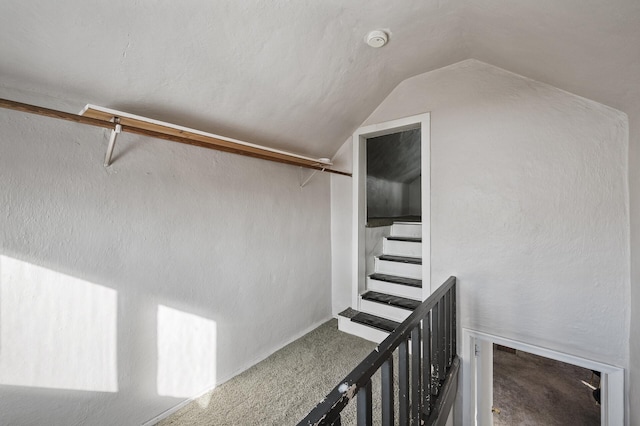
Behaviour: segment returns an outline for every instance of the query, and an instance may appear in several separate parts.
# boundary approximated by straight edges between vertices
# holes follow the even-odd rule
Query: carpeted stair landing
[[[376,344],[337,330],[337,320],[331,320],[306,335],[278,351],[266,359],[208,393],[157,424],[161,426],[203,425],[295,425],[360,362],[375,348]],[[354,424],[355,412],[355,404],[351,404],[343,418],[343,425]]]

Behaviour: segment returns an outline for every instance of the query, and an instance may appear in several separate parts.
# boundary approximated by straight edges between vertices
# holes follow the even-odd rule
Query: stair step
[[[371,327],[380,330],[390,333],[401,324],[400,323],[383,318],[373,315],[362,312],[359,312],[351,318],[351,321]]]
[[[394,222],[391,228],[391,236],[401,237],[418,238],[422,236],[422,227],[420,222]]]
[[[379,344],[387,338],[400,324],[399,323],[349,308],[338,315],[338,326],[339,330],[371,341]],[[411,355],[411,347],[409,344],[409,352]]]
[[[338,314],[340,316],[350,319],[359,313],[360,312],[350,307],[348,308],[347,308]]]
[[[374,258],[374,273],[417,279],[422,279],[422,267],[420,258],[391,255],[381,255]]]
[[[422,258],[422,243],[420,238],[398,237],[385,237],[383,240],[383,247],[382,254],[395,256],[419,258]]]
[[[416,237],[408,237],[392,236],[388,236],[390,237],[385,237],[389,240],[394,241],[398,241],[411,242],[420,243],[422,242],[422,238]]]
[[[338,314],[338,327],[340,331],[354,335],[379,344],[389,335],[388,331],[370,326],[366,323],[359,323],[351,319],[361,312],[350,308]],[[364,314],[365,319],[367,314]],[[375,314],[370,316],[375,317]]]
[[[368,291],[362,295],[362,299],[395,307],[407,310],[412,311],[420,305],[420,302],[418,301],[406,298],[382,293],[373,291]]]
[[[381,281],[402,285],[421,288],[422,286],[422,279],[417,279],[402,277],[384,274],[375,273],[370,275],[369,274],[369,278],[376,280]]]
[[[380,260],[397,262],[401,263],[416,264],[422,265],[422,260],[421,258],[409,257],[390,255],[382,255],[378,257]]]
[[[372,274],[367,277],[366,286],[367,290],[372,291],[399,296],[421,301],[423,296],[422,293],[421,280],[394,276],[393,275],[379,274]],[[405,278],[411,282],[404,283]],[[403,279],[403,283],[395,282]],[[388,277],[388,279],[382,280],[379,277],[383,278]]]

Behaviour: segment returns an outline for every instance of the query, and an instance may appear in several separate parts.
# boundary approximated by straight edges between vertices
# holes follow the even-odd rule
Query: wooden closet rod
[[[125,117],[121,118],[121,124],[109,120],[65,112],[0,98],[0,107],[13,110],[99,127],[146,136],[196,146],[282,163],[340,175],[351,176],[349,173],[329,168],[330,163],[326,164],[324,162],[256,145],[229,140],[210,134],[180,127],[173,128],[170,124],[150,120],[151,124],[135,119],[127,120],[128,114],[122,113]],[[115,114],[112,118],[119,118]],[[142,118],[137,116],[129,115],[133,117]]]

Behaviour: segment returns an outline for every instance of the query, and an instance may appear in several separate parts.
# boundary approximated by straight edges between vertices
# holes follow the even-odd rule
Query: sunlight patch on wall
[[[19,260],[0,255],[0,383],[6,385],[107,392],[117,392],[117,291]]]
[[[158,373],[157,380],[158,394],[162,396],[183,397],[193,397],[216,386],[216,347],[217,331],[215,322],[198,316],[160,305],[158,305]]]

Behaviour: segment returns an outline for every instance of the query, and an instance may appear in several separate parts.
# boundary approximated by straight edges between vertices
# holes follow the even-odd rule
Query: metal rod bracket
[[[319,170],[320,171],[324,172],[325,170],[324,166],[321,170],[316,169],[311,172],[309,176],[305,179],[302,178],[302,168],[300,168],[301,172],[300,181],[301,179],[300,187],[303,188],[307,185],[316,174]]]
[[[109,167],[111,164],[113,151],[114,149],[117,136],[122,131],[122,127],[120,123],[120,119],[118,117],[114,117],[113,121],[115,125],[114,129],[112,130],[106,154],[104,163],[104,167]]]

